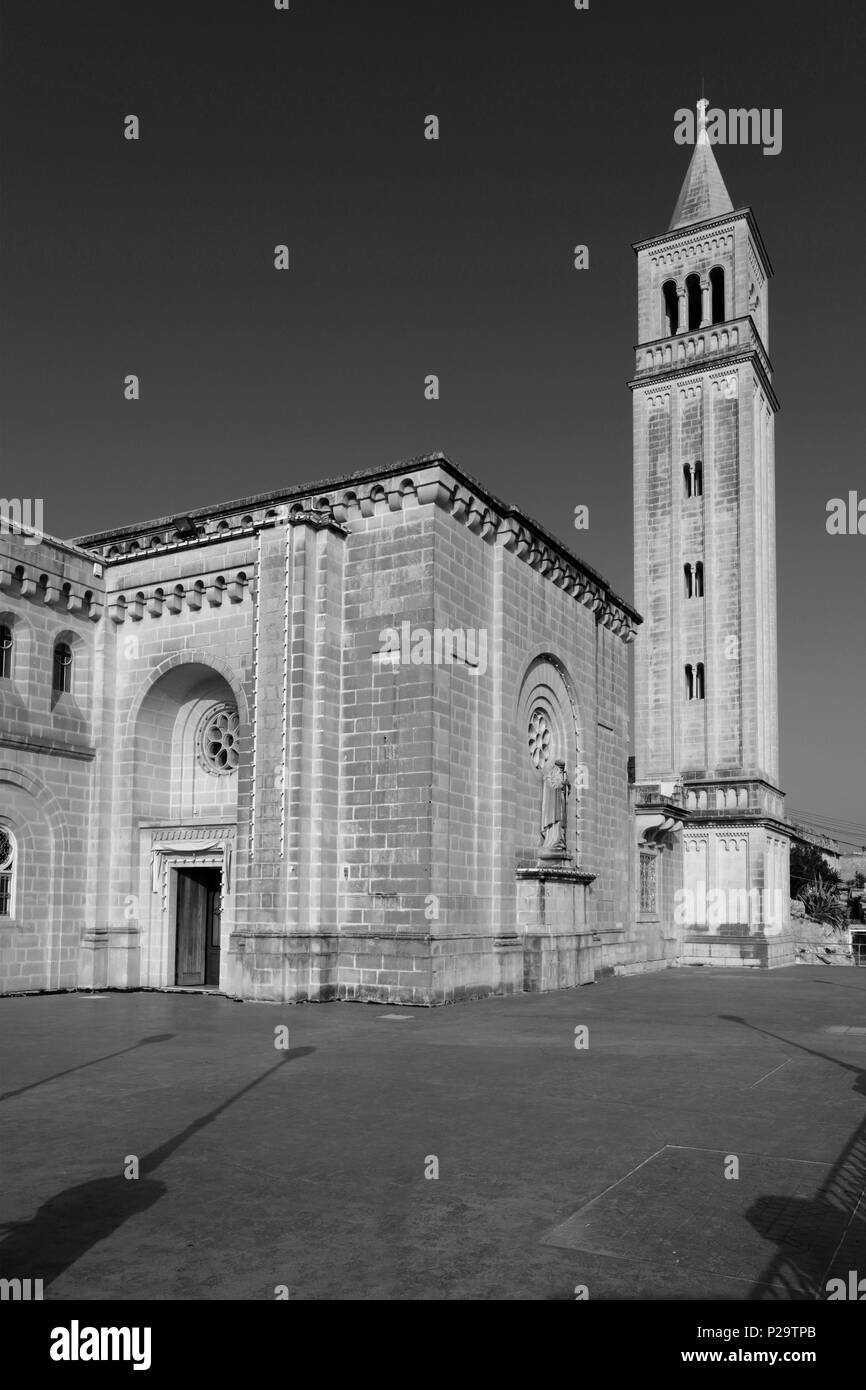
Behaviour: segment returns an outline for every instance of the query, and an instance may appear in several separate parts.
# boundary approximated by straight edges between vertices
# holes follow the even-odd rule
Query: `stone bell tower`
[[[775,398],[768,347],[770,261],[751,209],[733,207],[706,132],[706,101],[698,102],[697,141],[667,232],[634,244],[638,260],[638,337],[633,396],[635,558],[635,602],[645,621],[636,644],[635,778],[639,803],[671,798],[684,809],[682,889],[675,896],[683,962],[764,965],[788,961],[788,839],[778,773],[774,438]]]

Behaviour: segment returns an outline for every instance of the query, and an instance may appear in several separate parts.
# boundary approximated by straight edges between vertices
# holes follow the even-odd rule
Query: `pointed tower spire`
[[[668,229],[672,230],[733,211],[733,205],[714,156],[707,132],[707,114],[708,102],[703,96],[697,103],[697,136],[694,151]]]

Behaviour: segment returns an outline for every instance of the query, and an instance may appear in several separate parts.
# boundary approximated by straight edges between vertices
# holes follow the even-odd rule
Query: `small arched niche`
[[[166,821],[182,824],[217,819],[232,819],[236,816],[238,772],[242,755],[243,730],[234,691],[220,672],[200,663],[185,663],[165,673],[150,687],[139,708],[134,729],[134,812],[141,820]]]
[[[564,663],[551,654],[536,657],[530,664],[522,680],[515,711],[513,762],[515,771],[516,849],[518,861],[534,861],[541,848],[541,817],[544,778],[554,772],[557,760],[562,760],[571,785],[567,803],[566,849],[573,862],[578,863],[581,851],[581,807],[587,779],[581,757],[581,738],[573,685]]]

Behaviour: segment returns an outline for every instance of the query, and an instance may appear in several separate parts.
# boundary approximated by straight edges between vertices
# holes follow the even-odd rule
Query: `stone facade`
[[[768,350],[768,287],[772,269],[751,210],[734,210],[699,120],[701,131],[669,231],[637,244],[639,341],[633,382],[634,448],[635,597],[645,621],[636,649],[636,783],[640,794],[657,794],[665,787],[683,813],[682,960],[718,964],[778,964],[793,959],[787,927],[789,833],[778,783],[774,453],[775,396]]]
[[[239,999],[279,1001],[355,999],[430,1005],[490,993],[572,987],[604,975],[692,963],[775,965],[794,959],[787,914],[789,828],[778,778],[773,420],[777,407],[768,352],[768,258],[751,211],[733,209],[703,128],[668,232],[637,244],[639,345],[633,382],[635,563],[637,613],[555,539],[439,455],[87,537],[69,545],[18,525],[0,533],[0,990],[211,987]],[[637,635],[635,773],[628,776],[628,648]]]
[[[429,1004],[487,993],[568,986],[606,971],[659,963],[632,919],[628,780],[628,650],[640,618],[603,580],[528,519],[492,497],[441,455],[382,470],[85,538],[72,546],[34,535],[4,535],[0,591],[13,642],[11,674],[2,680],[1,823],[15,841],[15,901],[0,926],[3,989],[150,988],[209,984],[236,998],[266,1000],[369,999]],[[564,817],[567,854],[555,863],[539,863],[542,776],[560,757],[572,783]],[[72,649],[70,691],[52,692],[57,643]]]
[[[0,918],[0,968],[7,989],[65,988],[77,982],[80,943],[93,919],[94,866],[91,816],[95,761],[95,693],[98,681],[95,634],[103,619],[102,580],[94,572],[94,556],[61,544],[28,545],[25,534],[0,536],[0,625],[11,634],[13,644],[7,656],[9,674],[0,680],[0,826],[13,838],[4,916]],[[65,643],[74,655],[72,689],[55,693],[52,689],[53,652],[57,643]]]

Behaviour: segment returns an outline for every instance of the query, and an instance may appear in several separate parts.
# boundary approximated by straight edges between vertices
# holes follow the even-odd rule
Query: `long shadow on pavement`
[[[286,1063],[308,1055],[316,1050],[312,1046],[287,1050],[279,1061],[241,1089],[140,1159],[138,1179],[127,1179],[121,1173],[97,1179],[66,1189],[44,1203],[30,1221],[6,1224],[2,1229],[7,1233],[0,1247],[0,1269],[4,1278],[39,1278],[47,1287],[95,1245],[107,1238],[129,1219],[154,1205],[167,1191],[166,1183],[150,1176],[184,1144]]]
[[[863,1214],[863,1199],[866,1188],[866,1118],[853,1133],[812,1200],[795,1198],[785,1194],[760,1196],[745,1214],[748,1220],[763,1237],[776,1242],[779,1247],[748,1294],[748,1301],[782,1300],[788,1301],[819,1300],[826,1294],[827,1281],[843,1247],[851,1259],[866,1254],[866,1221]],[[866,1097],[866,1072],[858,1067],[754,1025],[737,1016],[721,1015],[724,1020],[734,1022],[855,1074],[854,1091]]]
[[[19,1096],[30,1090],[90,1067],[134,1051],[144,1046],[171,1040],[175,1036],[172,1032],[144,1037],[134,1044],[112,1053],[99,1057],[28,1084],[17,1089],[8,1091],[0,1094],[0,1102]]]

